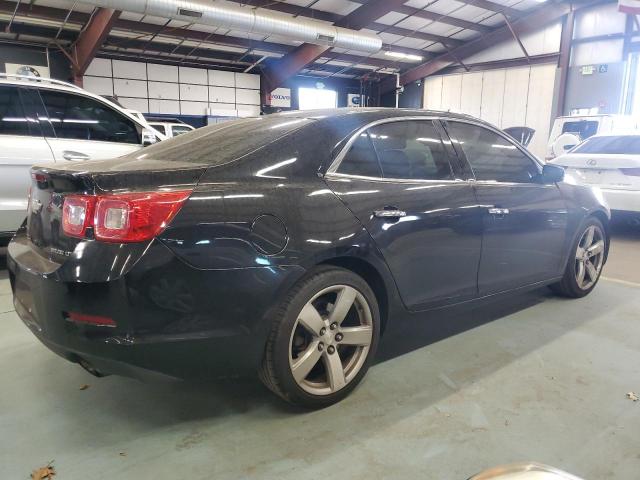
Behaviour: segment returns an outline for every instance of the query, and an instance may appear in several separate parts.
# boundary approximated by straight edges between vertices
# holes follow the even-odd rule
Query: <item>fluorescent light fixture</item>
[[[396,58],[408,60],[413,61],[419,61],[423,60],[423,57],[421,56],[399,52],[391,51],[385,51],[385,55],[388,56]]]

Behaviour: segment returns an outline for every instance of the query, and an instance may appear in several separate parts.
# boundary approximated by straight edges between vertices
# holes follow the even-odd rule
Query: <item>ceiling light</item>
[[[391,51],[385,51],[385,55],[391,57],[403,59],[411,61],[419,61],[423,60],[423,57],[421,56],[399,52]]]

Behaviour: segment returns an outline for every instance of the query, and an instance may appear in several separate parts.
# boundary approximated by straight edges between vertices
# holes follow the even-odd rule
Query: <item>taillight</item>
[[[141,242],[149,240],[161,233],[178,212],[190,194],[190,191],[152,192],[146,192],[100,195],[70,195],[65,197],[63,211],[63,231],[70,236],[84,238],[88,227],[92,227],[96,240],[121,243]]]
[[[630,176],[636,176],[640,177],[640,168],[622,168],[620,169],[623,174]]]
[[[69,195],[64,198],[63,208],[62,223],[64,233],[69,236],[84,238],[87,229],[92,223],[92,215],[95,202],[95,197],[86,195]]]

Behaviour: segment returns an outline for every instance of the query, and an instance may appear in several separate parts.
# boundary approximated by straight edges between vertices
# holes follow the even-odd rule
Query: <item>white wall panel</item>
[[[142,113],[149,113],[148,102],[147,98],[134,98],[120,97],[119,95],[118,100],[121,105],[128,109],[132,109],[138,111]]]
[[[260,115],[260,107],[257,105],[239,105],[237,111],[238,117],[255,117]]]
[[[179,100],[179,84],[175,83],[148,81],[148,90],[149,98],[162,99]]]
[[[259,90],[250,90],[237,88],[235,94],[236,92],[236,104],[251,105],[260,105],[260,94]]]
[[[83,80],[83,88],[91,92],[96,94],[101,95],[113,96],[113,79],[110,77],[96,77],[84,75]]]
[[[177,66],[148,63],[147,68],[148,80],[151,80],[165,82],[173,82],[177,83],[179,81],[178,72],[178,68]]]
[[[459,113],[460,109],[461,89],[462,83],[462,75],[447,75],[443,76],[442,91],[442,110],[448,110]]]
[[[483,85],[481,109],[480,117],[484,120],[496,126],[500,126],[502,122],[502,115],[504,100],[505,86],[506,70],[501,69],[497,70],[492,70],[483,72]]]
[[[180,103],[175,100],[168,100],[154,99],[150,98],[149,101],[149,113],[166,114],[180,114]]]
[[[611,3],[584,10],[578,13],[574,29],[574,38],[583,38],[610,34],[623,33],[625,29],[625,14],[618,11],[616,3]]]
[[[117,78],[138,79],[143,80],[147,80],[146,63],[118,60],[112,60],[113,72],[113,76]]]
[[[460,111],[474,116],[479,117],[481,112],[481,106],[483,79],[483,72],[475,72],[462,75]]]
[[[504,100],[502,116],[501,128],[525,125],[530,71],[530,67],[518,67],[514,68],[506,69],[505,80]]]
[[[424,86],[424,99],[423,104],[425,109],[436,110],[442,110],[442,94],[443,76],[433,76],[425,79]]]
[[[208,82],[207,71],[206,69],[202,69],[189,67],[179,67],[179,75],[180,83],[193,84],[207,85]]]
[[[205,115],[208,104],[204,102],[200,102],[180,101],[180,113],[184,115]]]
[[[190,85],[180,84],[180,99],[182,100],[195,101],[208,102],[208,87],[201,85]]]
[[[473,72],[456,75],[435,76],[427,78],[424,83],[425,108],[456,111],[479,117],[501,128],[517,126],[527,126],[537,130],[529,149],[537,155],[544,158],[551,120],[556,69],[556,64],[543,64],[531,66]],[[441,95],[437,94],[440,87]]]
[[[260,76],[256,74],[235,73],[235,86],[238,88],[256,89],[259,90],[260,88]]]
[[[536,65],[531,68],[525,125],[532,128],[536,131],[529,147],[532,151],[540,154],[540,152],[544,153],[549,135],[552,111],[554,87],[557,66],[554,64],[547,65]]]
[[[236,107],[234,103],[230,104],[218,103],[209,103],[209,114],[215,116],[237,116],[237,112]]]
[[[571,58],[571,66],[576,66],[589,65],[599,63],[615,63],[623,61],[623,52],[624,44],[622,39],[618,40],[611,40],[599,41],[577,44],[573,47]]]
[[[114,78],[114,94],[120,97],[120,96],[144,98],[148,98],[147,87],[147,81]]]
[[[209,87],[209,101],[212,103],[229,103],[236,104],[236,88],[213,86],[215,87]]]
[[[85,75],[95,76],[112,77],[112,65],[110,59],[94,58],[87,69]]]
[[[209,70],[208,73],[209,85],[222,86],[235,87],[235,72],[220,71],[214,70]]]

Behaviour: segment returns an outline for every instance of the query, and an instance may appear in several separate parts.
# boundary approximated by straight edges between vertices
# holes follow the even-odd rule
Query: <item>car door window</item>
[[[387,123],[373,127],[368,131],[378,156],[384,178],[432,180],[452,179],[452,173],[448,156],[443,143],[432,122],[426,121],[402,121]]]
[[[374,149],[368,133],[362,132],[356,139],[348,152],[340,164],[338,169],[338,173],[378,178],[382,176],[382,172]]]
[[[151,128],[152,127],[164,135],[168,134],[167,133],[164,125],[160,124],[150,124]]]
[[[491,181],[515,183],[531,183],[539,174],[539,167],[513,143],[502,136],[484,127],[460,122],[448,122],[447,128],[453,142],[462,149],[474,173],[476,180],[483,181]]]
[[[65,92],[46,90],[41,90],[41,96],[47,110],[49,118],[55,130],[56,136],[59,138],[137,144],[141,143],[140,132],[135,123],[130,119],[106,105],[91,98]]]
[[[191,131],[193,130],[186,126],[174,126],[176,125],[172,126],[172,130],[173,136],[177,136]]]
[[[17,87],[7,86],[0,86],[0,134],[24,136],[40,135],[39,127],[36,119],[25,111]]]

